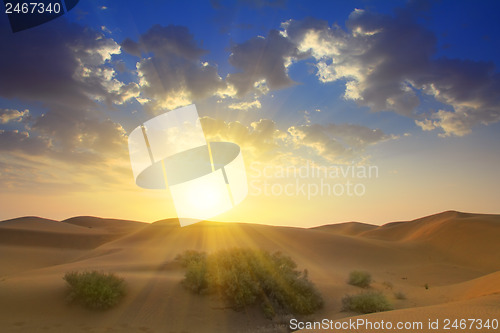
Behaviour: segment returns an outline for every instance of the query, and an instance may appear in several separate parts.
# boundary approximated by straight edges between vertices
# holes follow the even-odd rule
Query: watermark
[[[249,195],[256,196],[301,196],[305,197],[309,200],[319,196],[325,196],[338,197],[342,196],[353,197],[359,197],[364,196],[367,192],[367,182],[379,177],[379,170],[378,166],[372,165],[344,165],[318,166],[313,164],[308,161],[305,165],[299,166],[287,166],[265,165],[258,163],[252,163],[249,167]]]
[[[294,318],[289,321],[289,326],[292,331],[306,329],[348,331],[352,332],[360,330],[377,331],[406,331],[415,332],[424,330],[437,330],[441,329],[449,331],[458,331],[469,332],[473,330],[493,331],[497,331],[499,327],[499,320],[496,318],[481,319],[477,318],[458,318],[428,319],[425,321],[398,321],[372,320],[363,318],[340,320],[323,319],[319,321],[300,321]]]
[[[411,322],[409,321],[405,322],[401,321],[394,323],[390,321],[386,321],[382,320],[376,321],[361,318],[355,319],[351,319],[340,321],[336,321],[329,319],[323,319],[320,321],[309,321],[305,322],[295,319],[291,319],[289,325],[291,330],[311,329],[322,330],[345,330],[356,331],[361,329],[370,330],[390,330],[394,329],[401,330],[422,330],[424,326],[424,322],[416,321]]]
[[[55,19],[63,15],[68,12],[76,6],[80,0],[32,0],[28,1],[18,0],[4,0],[5,8],[4,12],[8,17],[10,22],[11,28],[14,33],[35,27]]]

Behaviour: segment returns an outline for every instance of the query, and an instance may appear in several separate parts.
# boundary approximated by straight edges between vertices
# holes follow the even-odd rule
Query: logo
[[[155,117],[143,123],[131,132],[128,139],[130,159],[136,184],[142,188],[151,189],[165,189],[169,187],[180,224],[184,226],[214,217],[233,208],[241,202],[248,195],[248,187],[246,173],[240,146],[230,142],[207,142],[203,131],[195,104],[176,109]]]

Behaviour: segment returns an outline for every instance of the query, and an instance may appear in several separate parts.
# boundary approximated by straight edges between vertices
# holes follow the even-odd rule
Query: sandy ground
[[[428,319],[500,319],[500,215],[488,215],[445,212],[413,221],[389,223],[381,227],[355,222],[304,229],[247,224],[204,222],[180,229],[176,220],[159,221],[153,224],[89,217],[81,217],[58,221],[29,217],[0,222],[0,332],[262,332],[278,332],[277,322],[264,319],[258,309],[237,312],[226,308],[214,297],[193,295],[180,286],[184,270],[172,261],[176,255],[188,249],[211,251],[223,248],[250,247],[282,252],[294,258],[300,269],[307,268],[311,279],[325,298],[325,308],[307,320],[350,320],[365,319],[373,321],[407,322],[423,322],[423,329],[395,330],[391,332],[494,332],[499,330],[432,330],[427,327]],[[66,287],[62,277],[68,271],[94,269],[115,272],[126,279],[128,292],[122,302],[114,308],[103,312],[90,311],[66,302]],[[384,292],[395,306],[393,311],[364,315],[341,311],[341,300],[344,295],[359,293],[360,289],[345,283],[349,272],[356,269],[368,270],[374,279],[371,289]],[[396,292],[404,293],[406,299],[395,299]],[[351,330],[330,330],[338,332],[356,332]],[[360,328],[357,332],[376,332]]]

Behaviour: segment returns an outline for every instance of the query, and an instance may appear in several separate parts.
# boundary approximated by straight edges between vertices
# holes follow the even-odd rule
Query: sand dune
[[[132,230],[138,230],[144,223],[134,222],[134,229],[130,224],[126,225],[128,221],[124,221],[124,227],[118,227],[106,220],[102,220],[103,224],[107,226],[93,228],[96,224],[94,219],[82,218],[77,218],[76,221],[81,224],[66,222],[62,222],[34,217],[24,217],[0,222],[0,245],[7,245],[33,247],[48,247],[64,249],[91,249],[115,239]]]
[[[92,233],[92,231],[86,228],[71,224],[64,223],[57,221],[35,217],[21,217],[23,218],[18,218],[4,221],[0,222],[0,230],[6,230],[4,229],[15,230],[26,230],[32,232],[66,233],[69,234],[79,234]]]
[[[402,318],[426,320],[432,316],[488,316],[499,312],[500,272],[500,216],[446,212],[412,221],[390,223],[380,227],[356,222],[307,229],[238,223],[201,222],[181,229],[175,219],[159,221],[153,224],[92,217],[76,217],[61,222],[33,217],[29,217],[0,222],[0,322],[3,332],[72,332],[95,331],[138,332],[234,332],[271,331],[272,322],[263,318],[258,309],[248,309],[245,313],[223,308],[215,298],[192,295],[180,286],[184,271],[172,261],[176,255],[187,249],[210,251],[234,247],[250,247],[282,252],[294,258],[301,269],[305,267],[325,298],[325,306],[314,318],[340,319],[357,315],[341,311],[341,298],[346,294],[358,293],[360,289],[346,284],[347,274],[354,269],[368,270],[373,277],[372,289],[383,291],[394,304],[397,310],[360,317],[396,320]],[[67,271],[91,269],[117,272],[127,280],[129,292],[123,302],[114,309],[101,313],[90,312],[77,306],[68,306],[64,298],[65,286],[62,277]],[[394,297],[395,292],[403,292],[407,299],[399,300]]]
[[[465,300],[485,296],[499,294],[500,296],[500,271],[499,271],[478,278],[451,286],[450,294],[454,293],[458,300]]]
[[[312,228],[321,231],[335,233],[339,234],[352,236],[359,235],[360,233],[375,229],[377,228],[377,226],[369,224],[357,222],[348,222],[344,223],[340,223],[331,225],[327,225],[314,228]]]
[[[126,220],[112,219],[105,219],[97,217],[87,216],[80,216],[67,219],[62,221],[64,223],[88,228],[92,228],[105,231],[110,233],[117,234],[127,234],[139,230],[148,224],[140,222]]]
[[[419,243],[449,256],[449,260],[461,265],[474,266],[480,268],[495,269],[500,261],[500,220],[497,215],[473,214],[450,211],[407,222],[392,223],[361,233],[360,236],[377,239],[410,243]]]

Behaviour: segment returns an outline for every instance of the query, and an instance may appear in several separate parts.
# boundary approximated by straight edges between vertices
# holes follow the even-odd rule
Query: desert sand
[[[180,285],[184,271],[174,260],[176,255],[190,248],[210,252],[221,248],[248,247],[282,252],[292,257],[301,269],[307,268],[310,278],[316,285],[325,299],[325,307],[308,320],[361,318],[390,321],[426,321],[436,318],[500,318],[500,215],[471,214],[450,211],[410,221],[390,223],[380,226],[351,222],[306,229],[253,224],[204,222],[181,228],[175,219],[159,221],[152,224],[92,217],[79,217],[58,221],[34,217],[26,217],[0,222],[0,332],[279,332],[275,322],[265,319],[257,308],[239,312],[225,308],[215,297],[193,295]],[[119,305],[107,311],[91,311],[66,302],[66,285],[62,278],[67,271],[95,270],[114,272],[126,279],[128,293]],[[341,311],[341,300],[344,295],[358,293],[361,289],[345,283],[351,270],[365,270],[371,273],[374,281],[370,289],[385,292],[396,310],[366,315]],[[406,299],[396,299],[395,292],[404,293]],[[438,332],[424,328],[421,332]]]

